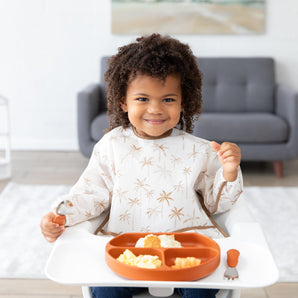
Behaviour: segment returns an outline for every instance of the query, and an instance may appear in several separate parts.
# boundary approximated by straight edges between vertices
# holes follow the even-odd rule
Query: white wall
[[[0,93],[10,99],[11,129],[12,148],[16,150],[28,149],[71,150],[77,150],[76,117],[76,93],[88,84],[99,81],[99,58],[103,55],[107,55],[115,53],[118,47],[135,39],[136,36],[115,36],[110,33],[110,0],[0,0]],[[177,36],[181,41],[189,43],[196,55],[205,56],[271,56],[276,59],[277,67],[277,81],[293,87],[298,91],[298,0],[267,0],[266,9],[266,32],[262,35],[248,35],[205,36],[185,35]]]

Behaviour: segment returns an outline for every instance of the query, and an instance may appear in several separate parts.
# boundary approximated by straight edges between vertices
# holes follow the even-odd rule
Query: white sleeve
[[[112,166],[111,161],[108,157],[107,150],[104,145],[99,142],[95,146],[88,165],[75,185],[70,190],[69,194],[58,197],[53,207],[56,207],[62,200],[69,200],[73,205],[70,209],[70,213],[66,215],[66,226],[70,226],[83,221],[90,219],[99,215],[110,206],[111,195],[113,187]]]
[[[211,214],[224,212],[230,210],[239,197],[243,190],[242,174],[239,166],[238,171],[237,177],[235,181],[231,182],[226,181],[223,176],[223,169],[218,159],[216,152],[212,150],[208,151],[205,169],[199,176],[196,189],[203,197],[205,206]]]

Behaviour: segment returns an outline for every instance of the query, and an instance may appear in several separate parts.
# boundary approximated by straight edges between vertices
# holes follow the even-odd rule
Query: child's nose
[[[162,108],[160,103],[157,103],[154,102],[150,103],[150,104],[148,108],[148,112],[152,114],[158,114],[162,112]]]

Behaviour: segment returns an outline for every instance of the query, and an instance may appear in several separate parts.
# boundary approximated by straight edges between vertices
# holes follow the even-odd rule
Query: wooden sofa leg
[[[282,161],[275,161],[274,163],[273,161],[275,175],[279,178],[282,178],[283,176],[283,165]]]

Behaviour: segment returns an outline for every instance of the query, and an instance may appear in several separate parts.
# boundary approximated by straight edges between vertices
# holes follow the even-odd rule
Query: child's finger
[[[231,143],[223,143],[221,146],[220,151],[219,151],[221,156],[222,155],[227,154],[227,151],[229,155],[230,154],[237,156],[241,156],[241,152],[240,148],[236,145]]]
[[[229,162],[233,162],[239,164],[239,159],[238,159],[233,156],[229,156],[225,158],[223,158],[223,161],[224,163]]]
[[[57,239],[57,237],[45,237],[46,240],[51,243],[56,241]]]
[[[63,230],[59,230],[59,231],[52,232],[44,231],[42,233],[46,239],[48,237],[52,237],[56,238],[60,236],[63,232]]]
[[[228,158],[226,157],[232,156],[239,157],[240,155],[233,151],[234,150],[229,149],[225,151],[221,151],[221,156],[224,158]]]
[[[50,214],[46,214],[42,219],[40,225],[40,229],[41,227],[42,232],[56,233],[62,230],[63,230],[64,226],[62,225],[57,224],[52,222],[52,220],[53,216]]]
[[[233,150],[234,147],[232,143],[224,142],[220,145],[220,151],[221,153],[225,152],[229,150]]]
[[[52,229],[42,229],[41,231],[45,238],[48,237],[54,237],[58,238],[65,230],[65,227],[63,226],[59,226],[58,228]]]
[[[52,229],[50,229],[46,231],[54,235],[58,235],[58,234],[63,232],[65,229],[65,227],[60,225],[61,226],[55,227],[57,226],[50,228]]]
[[[53,231],[58,228],[59,228],[59,225],[52,222],[53,221],[49,221],[45,219],[41,222],[40,226],[42,230],[49,230],[49,231],[53,230]]]
[[[60,227],[60,228],[54,231],[49,232],[50,235],[54,236],[58,236],[62,234],[65,230],[65,227]]]
[[[228,158],[229,157],[236,157],[234,158],[239,159],[241,158],[241,154],[239,154],[239,153],[232,150],[229,150],[225,151],[220,151],[220,157],[224,159]]]
[[[219,151],[221,146],[219,145],[221,144],[216,143],[218,142],[212,141],[211,144],[212,148],[217,152]]]
[[[221,144],[221,150],[225,150],[229,149],[236,150],[236,151],[240,150],[240,149],[235,143],[225,142]]]

